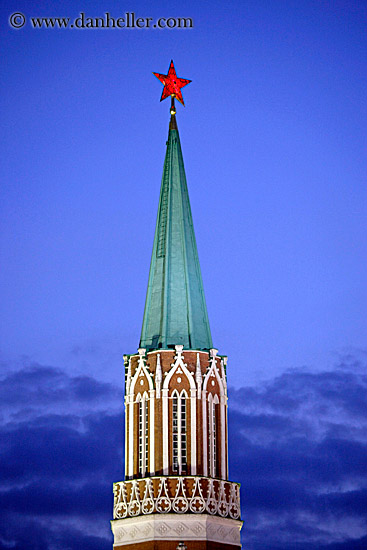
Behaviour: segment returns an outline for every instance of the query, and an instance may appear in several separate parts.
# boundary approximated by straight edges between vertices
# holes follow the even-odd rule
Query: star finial
[[[171,60],[167,76],[162,74],[153,72],[153,73],[164,85],[160,101],[161,101],[170,96],[172,97],[172,105],[174,109],[174,97],[184,106],[184,102],[182,94],[181,89],[182,88],[191,82],[191,80],[184,79],[177,77],[173,61]]]

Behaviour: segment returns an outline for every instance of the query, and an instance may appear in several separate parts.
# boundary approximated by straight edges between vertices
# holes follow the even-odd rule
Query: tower
[[[177,78],[172,60],[167,75],[155,74],[164,84],[161,100],[171,95],[171,114],[151,263],[139,352],[125,357],[125,481],[114,483],[114,518],[112,524],[115,550],[175,550],[183,541],[189,550],[239,550],[241,530],[239,484],[228,481],[228,453],[226,357],[219,355],[212,342],[197,250],[176,117],[175,98],[183,103],[181,88],[191,81]]]

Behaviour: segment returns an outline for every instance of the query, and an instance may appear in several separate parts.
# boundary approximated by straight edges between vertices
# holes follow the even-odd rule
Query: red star
[[[184,105],[184,102],[182,94],[181,89],[182,88],[191,82],[191,80],[184,79],[177,77],[173,61],[171,61],[167,76],[159,73],[153,73],[164,85],[164,87],[160,101],[161,101],[170,96],[174,97]]]

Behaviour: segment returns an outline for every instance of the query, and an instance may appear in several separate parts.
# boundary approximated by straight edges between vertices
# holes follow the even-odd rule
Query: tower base
[[[114,537],[114,550],[176,550],[178,543],[183,540],[190,550],[237,550],[241,547],[240,532],[243,521],[206,514],[198,514],[186,513],[181,515],[176,513],[168,513],[166,514],[152,514],[115,520],[111,521],[111,526]]]

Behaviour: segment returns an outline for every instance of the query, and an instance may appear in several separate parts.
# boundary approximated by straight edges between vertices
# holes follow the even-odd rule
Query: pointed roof
[[[171,115],[168,139],[162,179],[158,212],[150,270],[140,345],[148,351],[161,348],[166,349],[181,344],[187,349],[207,350],[213,348],[198,256],[181,148],[175,114]]]

